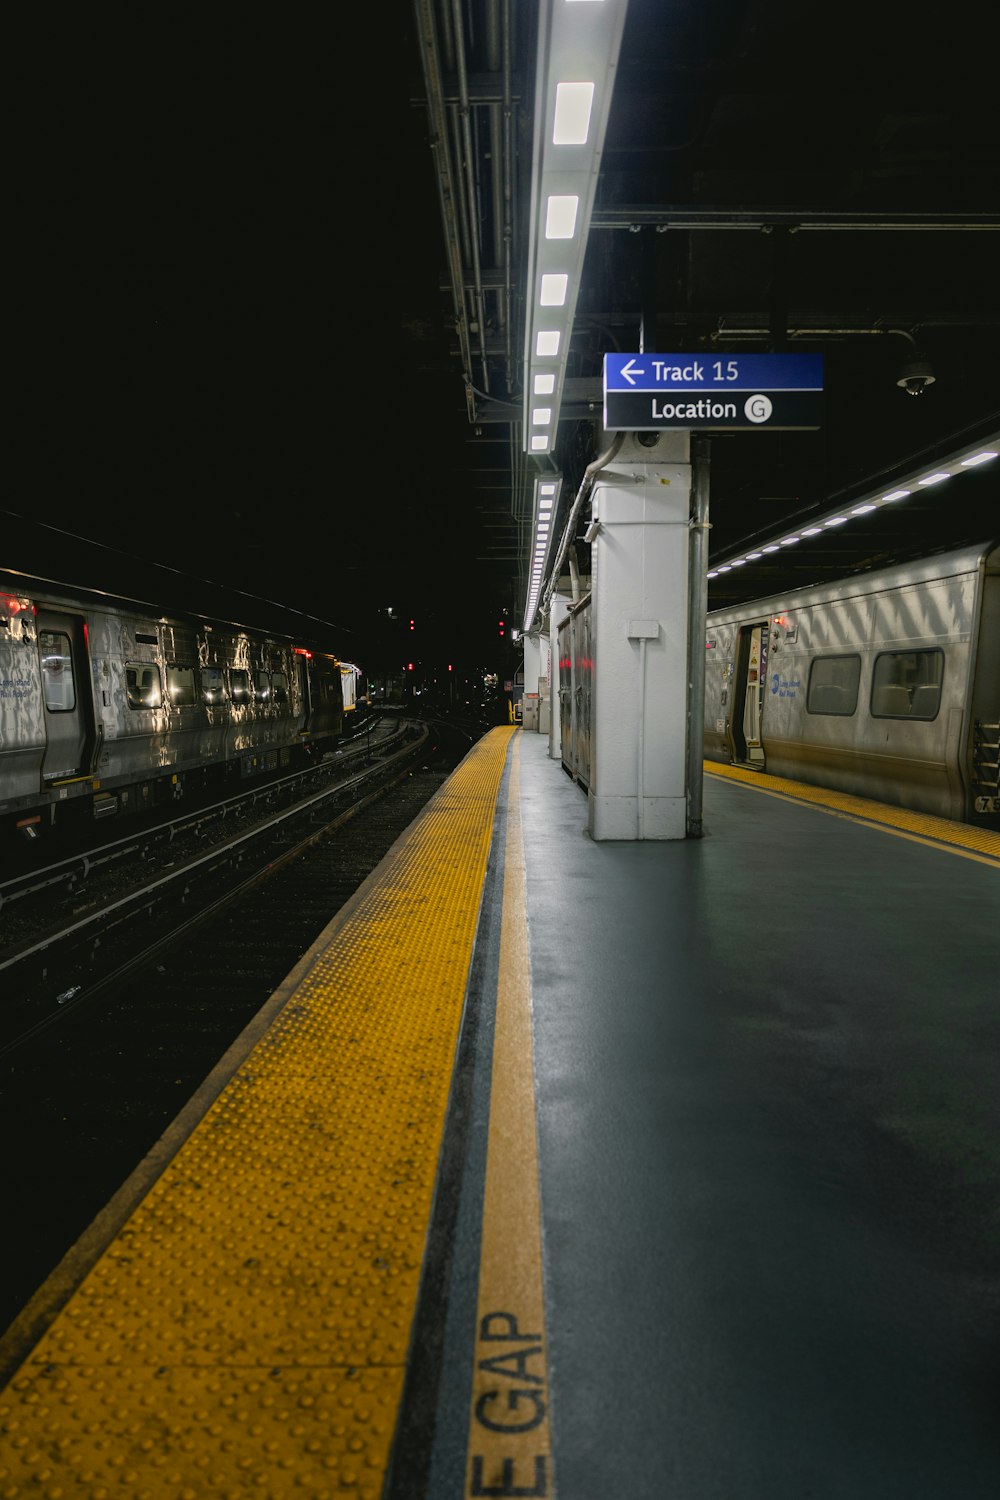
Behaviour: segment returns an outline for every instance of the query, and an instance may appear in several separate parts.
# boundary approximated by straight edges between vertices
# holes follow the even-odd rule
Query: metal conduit
[[[461,28],[461,0],[452,0],[459,93],[459,113],[464,161],[469,232],[472,255],[473,293],[479,337],[482,389],[485,394],[490,392],[489,375],[486,349],[484,295],[482,283],[478,227],[476,220],[479,198],[479,191],[471,131],[470,104],[464,45]]]
[[[440,70],[440,56],[435,25],[433,0],[413,0],[428,104],[431,149],[436,168],[436,179],[448,264],[454,314],[462,364],[467,381],[467,400],[470,418],[473,413],[468,383],[471,367],[471,352],[464,298],[461,249],[456,238],[455,227],[458,222],[454,178],[448,146],[447,124]]]

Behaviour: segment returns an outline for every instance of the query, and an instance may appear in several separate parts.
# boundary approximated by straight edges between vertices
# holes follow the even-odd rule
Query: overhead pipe
[[[462,28],[461,0],[452,0],[453,23],[455,31],[457,72],[459,93],[459,112],[464,158],[467,205],[472,256],[473,292],[479,336],[483,394],[490,393],[489,374],[486,349],[485,311],[480,256],[479,236],[476,216],[479,194],[471,127],[471,112]]]
[[[508,394],[516,388],[517,374],[513,336],[513,246],[516,232],[513,169],[516,158],[513,146],[512,40],[510,0],[503,0],[502,13],[502,39],[503,135],[500,172],[502,179],[503,222],[503,287],[500,311],[500,321],[505,334],[505,383]]]
[[[453,171],[448,147],[447,124],[434,13],[433,0],[413,0],[426,93],[432,159],[436,166],[436,180],[448,266],[454,316],[465,383],[468,414],[471,420],[474,415],[474,402],[471,389],[472,360],[464,293],[464,282],[461,250],[454,232],[456,198]]]
[[[558,583],[562,565],[571,542],[580,512],[592,489],[598,473],[615,458],[621,447],[625,436],[624,430],[615,433],[610,446],[587,466],[562,534],[559,547],[541,602],[541,613],[546,613],[550,607],[552,596]]]

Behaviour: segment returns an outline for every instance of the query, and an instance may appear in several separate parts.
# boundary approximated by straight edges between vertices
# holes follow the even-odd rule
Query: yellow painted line
[[[514,729],[500,727],[484,736],[320,938],[273,999],[274,1014],[236,1057],[163,1166],[0,1393],[0,1494],[11,1500],[186,1500],[301,1495],[306,1500],[380,1500],[404,1383],[461,1020],[502,773]]]
[[[512,755],[502,911],[499,976],[493,1058],[478,1294],[475,1361],[471,1398],[466,1497],[511,1496],[550,1497],[554,1494],[548,1409],[547,1345],[545,1331],[528,942],[523,848],[517,775],[520,744],[515,744]]]
[[[704,770],[711,775],[734,781],[765,794],[814,806],[819,811],[848,820],[993,867],[1000,867],[1000,835],[991,831],[855,796],[717,762],[704,762]]]

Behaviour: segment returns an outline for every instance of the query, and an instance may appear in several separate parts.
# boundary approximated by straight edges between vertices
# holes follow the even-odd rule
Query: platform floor
[[[1000,1492],[1000,839],[779,783],[752,773],[706,774],[702,840],[595,844],[586,834],[586,800],[537,735],[499,728],[486,736],[326,932],[8,1335],[0,1407],[0,1494],[2,1500],[228,1496],[456,1500],[486,1495],[606,1500],[991,1500]]]

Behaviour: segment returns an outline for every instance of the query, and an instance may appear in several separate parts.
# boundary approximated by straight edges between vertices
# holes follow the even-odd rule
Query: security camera
[[[903,365],[896,383],[910,395],[917,396],[923,393],[927,387],[935,382],[935,376],[929,362],[922,358],[914,358]]]

